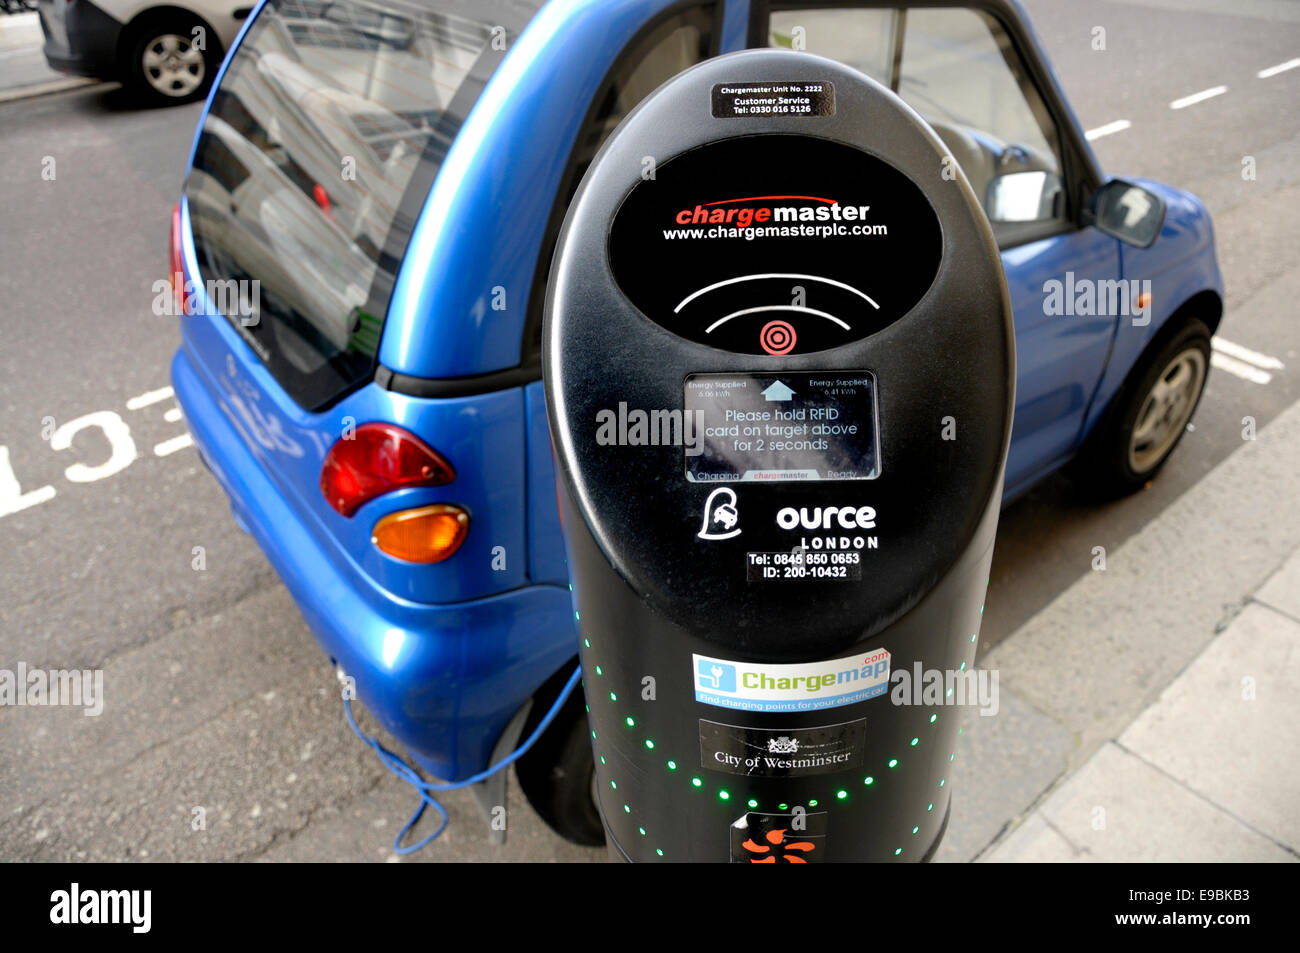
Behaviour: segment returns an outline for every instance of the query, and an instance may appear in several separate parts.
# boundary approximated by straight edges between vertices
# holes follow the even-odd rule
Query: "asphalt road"
[[[0,859],[394,859],[390,843],[414,801],[346,730],[327,662],[256,546],[235,527],[223,495],[189,447],[165,388],[178,333],[173,320],[152,315],[153,282],[166,275],[167,228],[200,107],[139,111],[111,85],[0,104],[0,299],[6,333],[0,346],[0,443],[29,506],[0,518],[0,667],[103,668],[110,693],[104,717],[50,709],[0,710]],[[1293,318],[1300,209],[1299,68],[1258,76],[1300,55],[1300,6],[1280,0],[1096,3],[1043,0],[1029,10],[1084,129],[1119,128],[1092,143],[1106,171],[1156,178],[1197,192],[1213,212],[1228,300],[1220,337],[1241,349],[1221,351],[1192,430],[1157,481],[1134,497],[1101,508],[1081,503],[1065,477],[1051,478],[1003,514],[981,642],[984,650],[1009,634],[1091,566],[1093,546],[1115,547],[1241,445],[1244,416],[1262,426],[1295,400],[1300,330]],[[502,850],[487,845],[469,796],[448,797],[453,825],[419,860],[601,858],[553,837],[515,795],[510,806],[510,843]],[[53,450],[48,433],[93,413],[99,422],[128,428],[136,456],[109,458],[109,445],[94,427],[80,431],[66,449]],[[1220,86],[1227,90],[1176,109],[1169,104]],[[1242,540],[1213,541],[1227,560]],[[1105,28],[1106,50],[1093,49],[1096,26]],[[1254,157],[1255,178],[1242,178],[1243,158]],[[0,454],[0,500],[9,476]]]

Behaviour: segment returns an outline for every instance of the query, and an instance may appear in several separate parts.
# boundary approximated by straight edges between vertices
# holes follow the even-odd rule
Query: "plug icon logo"
[[[708,540],[723,540],[739,535],[741,531],[738,527],[739,517],[736,493],[728,487],[721,487],[714,490],[706,500],[703,523],[697,538]]]

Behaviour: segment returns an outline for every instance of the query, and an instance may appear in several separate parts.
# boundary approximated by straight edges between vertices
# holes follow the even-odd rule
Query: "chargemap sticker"
[[[853,704],[887,693],[890,669],[890,652],[880,649],[869,653],[823,662],[792,664],[772,664],[734,661],[692,654],[696,701],[718,707],[758,712],[795,712],[820,710]]]
[[[701,767],[752,777],[791,777],[832,773],[857,767],[863,762],[865,743],[865,719],[811,728],[769,729],[724,724],[701,719],[699,725],[701,752]]]
[[[733,118],[751,116],[832,116],[835,111],[833,85],[828,82],[791,81],[787,82],[750,82],[717,84],[712,88],[711,97],[712,113],[715,118]]]

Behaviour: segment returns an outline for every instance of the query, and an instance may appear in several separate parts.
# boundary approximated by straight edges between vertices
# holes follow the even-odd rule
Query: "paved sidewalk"
[[[978,664],[999,671],[1002,702],[999,717],[966,719],[964,770],[955,774],[953,819],[939,860],[1044,861],[1294,861],[1300,859],[1300,769],[1293,755],[1300,746],[1300,705],[1294,687],[1300,680],[1300,403],[1285,411],[1134,537],[1106,557],[1106,569],[1088,573]]]

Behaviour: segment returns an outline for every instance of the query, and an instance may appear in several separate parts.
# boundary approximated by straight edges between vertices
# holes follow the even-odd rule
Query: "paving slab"
[[[1113,743],[1107,743],[1039,807],[1037,822],[1023,824],[990,852],[988,860],[1063,860],[1113,862],[1295,862],[1298,857],[1130,752]],[[1062,842],[1074,850],[1072,857],[1064,858]]]
[[[1296,716],[1295,692],[1300,680],[1300,623],[1265,606],[1250,605],[1120,738],[1121,745],[1177,781],[1294,852],[1300,852],[1300,766],[1295,757],[1300,748],[1300,720]]]

